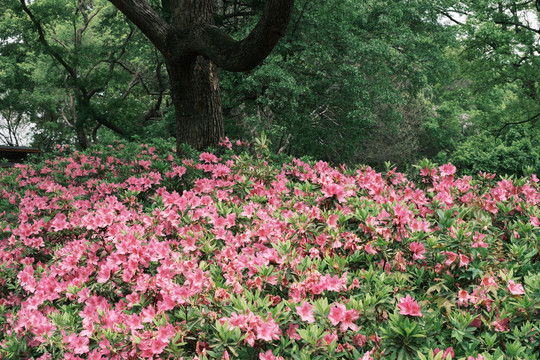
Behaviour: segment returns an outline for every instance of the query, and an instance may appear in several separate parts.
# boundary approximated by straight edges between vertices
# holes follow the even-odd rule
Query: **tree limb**
[[[443,15],[448,18],[448,19],[456,24],[460,25],[464,25],[464,23],[457,20],[449,13],[440,9],[439,8],[439,13]]]
[[[77,82],[78,78],[76,73],[74,69],[70,67],[60,54],[52,48],[46,39],[43,29],[40,23],[33,14],[30,10],[26,4],[26,0],[20,0],[23,10],[29,17],[32,22],[36,28],[38,32],[40,41],[44,46],[49,54],[56,59],[69,74],[74,81]]]
[[[497,130],[497,136],[499,136],[504,129],[508,126],[513,125],[525,124],[526,123],[531,122],[537,119],[538,118],[540,118],[540,113],[537,113],[537,114],[525,120],[515,122],[511,122],[505,123],[502,127]]]
[[[240,41],[236,41],[226,33],[217,27],[206,23],[201,23],[187,34],[175,34],[173,44],[179,44],[178,48],[174,49],[176,54],[184,52],[193,52],[209,59],[222,69],[235,72],[248,71],[260,64],[270,53],[280,39],[284,36],[293,10],[294,0],[267,0],[264,10],[260,20],[247,37]]]
[[[518,22],[510,21],[498,20],[493,21],[497,24],[502,25],[510,25],[526,29],[535,33],[540,34],[540,29],[536,29],[524,24]]]
[[[167,50],[167,41],[168,34],[172,31],[172,27],[154,10],[146,0],[108,0],[117,8],[142,31],[161,53],[165,53]]]

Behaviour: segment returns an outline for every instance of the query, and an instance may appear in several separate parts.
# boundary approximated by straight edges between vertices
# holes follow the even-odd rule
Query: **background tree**
[[[539,171],[537,155],[540,151],[540,83],[540,53],[539,2],[535,1],[462,0],[457,2],[442,1],[438,3],[440,13],[446,21],[453,24],[458,33],[459,42],[452,54],[459,66],[449,87],[444,88],[439,97],[442,107],[452,107],[462,129],[463,141],[456,142],[453,147],[447,149],[447,160],[457,163],[464,172],[475,172],[479,170],[498,173],[521,174],[525,167],[530,166]]]
[[[30,83],[29,75],[24,69],[24,62],[25,54],[20,52],[17,45],[17,39],[6,31],[3,31],[6,26],[6,23],[0,23],[0,33],[5,35],[0,40],[0,55],[2,59],[0,65],[0,143],[12,146],[28,145],[29,140],[28,138],[34,125],[32,122],[34,111],[34,106],[32,101],[31,90],[24,85]]]
[[[223,88],[227,133],[235,137],[250,137],[264,129],[273,141],[276,150],[300,156],[307,154],[336,163],[366,163],[380,165],[389,160],[403,164],[421,156],[422,125],[431,115],[431,95],[429,89],[445,79],[451,70],[445,56],[445,48],[453,39],[450,29],[438,22],[437,13],[429,1],[332,1],[304,0],[297,2],[287,35],[265,62],[259,67],[245,74],[223,73]],[[225,13],[221,18],[241,35],[253,20],[247,16],[230,22]],[[253,12],[254,4],[237,10],[246,14]]]
[[[36,124],[36,142],[43,144],[52,138],[57,143],[58,133],[67,128],[76,133],[76,140],[80,147],[85,148],[96,141],[98,128],[105,127],[123,136],[135,135],[151,114],[158,112],[155,105],[161,102],[166,89],[156,77],[156,64],[155,55],[148,43],[139,41],[142,36],[135,27],[123,20],[123,16],[108,1],[102,0],[57,1],[37,0],[30,3],[24,0],[8,0],[1,5],[6,10],[3,14],[2,38],[8,38],[6,45],[15,56],[20,56],[18,62],[10,65],[12,71],[22,73],[25,77],[18,85],[30,93],[33,106],[26,107],[26,112],[33,111],[32,119]]]

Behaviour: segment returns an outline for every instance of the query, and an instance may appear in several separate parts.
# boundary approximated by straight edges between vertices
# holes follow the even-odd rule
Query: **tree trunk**
[[[72,110],[73,121],[79,147],[83,150],[88,149],[91,145],[85,127],[89,119],[89,99],[83,96],[76,96],[75,109]]]
[[[211,146],[215,146],[224,135],[218,67],[209,60],[190,52],[176,52],[171,45],[171,51],[165,56],[173,94],[173,103],[176,112],[177,138],[177,149],[180,149],[181,144],[187,143],[194,148],[201,150]],[[195,26],[203,23],[214,24],[214,13],[212,0],[171,0],[171,13],[174,27],[180,31],[188,31]]]
[[[173,63],[168,65],[173,97],[173,102],[176,114],[177,136],[176,140],[178,150],[182,143],[187,143],[194,148],[201,150],[211,146],[215,146],[224,135],[223,122],[221,108],[221,97],[217,67],[210,61],[198,56],[186,64]]]

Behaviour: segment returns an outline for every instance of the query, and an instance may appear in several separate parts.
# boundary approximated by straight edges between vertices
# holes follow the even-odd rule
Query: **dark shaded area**
[[[0,146],[0,160],[7,160],[8,163],[0,162],[0,167],[9,167],[13,166],[17,163],[21,163],[25,161],[30,154],[39,154],[43,152],[38,148],[26,147],[2,146]]]

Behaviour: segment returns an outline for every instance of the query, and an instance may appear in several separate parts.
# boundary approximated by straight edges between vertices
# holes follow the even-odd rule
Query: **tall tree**
[[[223,30],[215,25],[215,9],[213,0],[161,0],[161,8],[155,8],[146,0],[109,0],[131,20],[150,40],[164,57],[168,70],[176,115],[178,150],[184,142],[198,149],[217,144],[220,138],[224,135],[219,77],[218,68],[235,72],[250,71],[265,59],[284,35],[293,9],[294,0],[267,0],[259,22],[244,39],[238,41],[234,39]]]

